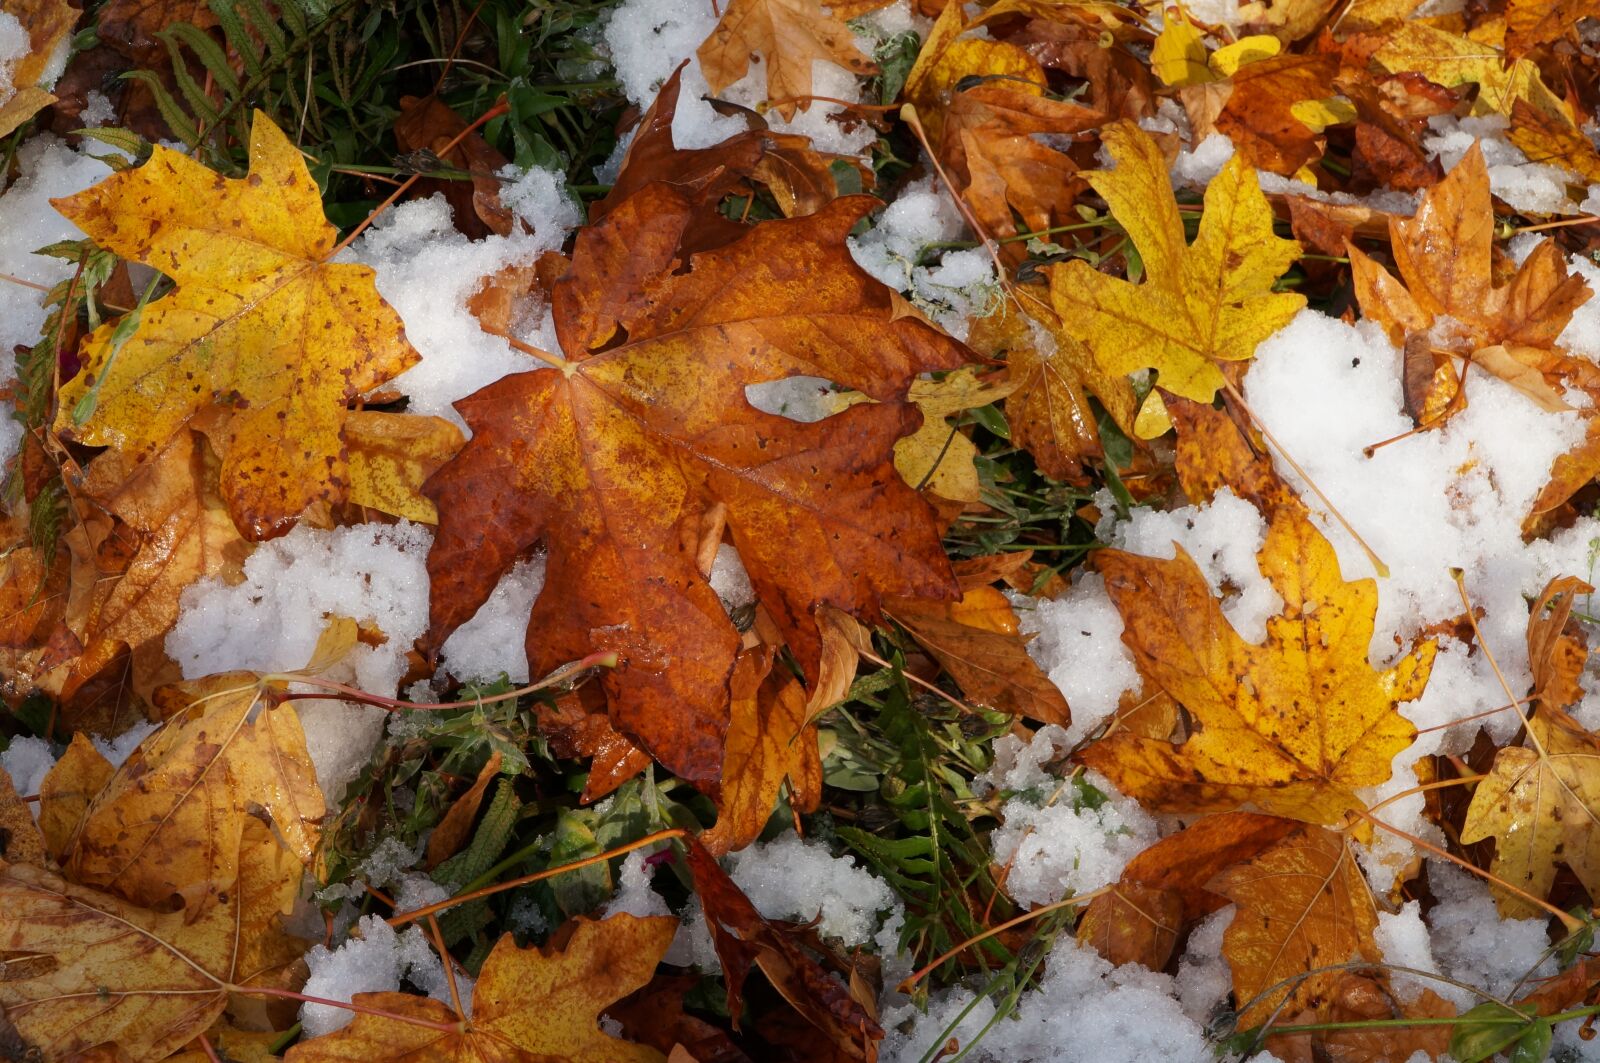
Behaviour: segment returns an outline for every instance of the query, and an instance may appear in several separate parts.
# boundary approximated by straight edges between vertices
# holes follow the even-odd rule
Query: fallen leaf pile
[[[1600,375],[1584,311],[1600,256],[1597,9],[1571,0],[1441,5],[1405,0],[1277,0],[1228,6],[1069,0],[729,0],[706,14],[701,42],[664,17],[642,97],[622,24],[500,4],[428,25],[448,59],[397,60],[414,45],[340,5],[5,0],[0,28],[0,219],[48,152],[101,170],[56,197],[50,285],[0,271],[33,316],[2,394],[20,427],[0,509],[0,692],[7,704],[0,789],[0,1058],[103,1061],[872,1060],[907,1048],[931,989],[992,997],[998,1026],[1064,947],[1169,975],[1213,931],[1229,990],[1205,1035],[1218,1051],[1301,1061],[1540,1059],[1600,1013],[1600,735],[1588,728],[1590,583],[1544,560],[1600,499]],[[1460,616],[1389,628],[1397,582],[1243,393],[1262,344],[1319,314],[1396,353],[1392,401],[1413,444],[1438,442],[1507,394],[1562,427],[1560,454],[1513,508],[1538,582],[1526,633],[1485,624],[1459,569]],[[414,625],[318,607],[316,653],[294,672],[247,663],[204,677],[168,641],[205,595],[258,579],[304,533],[407,537]],[[380,248],[399,202],[440,217],[433,239],[501,256],[444,308],[517,365],[430,416],[410,371],[446,368]],[[1385,955],[1385,923],[1444,903],[1425,861],[1487,883],[1500,919],[1543,920],[1548,965],[1490,993]],[[1027,857],[1018,800],[1034,812],[1137,808],[1156,840],[1119,856],[1099,889],[1034,907],[1014,881]],[[821,896],[791,919],[753,868],[762,841],[861,857],[892,897],[873,936],[841,940]],[[1218,555],[1120,537],[1137,511],[1188,521],[1225,505],[1260,522],[1250,580],[1275,603],[1254,636]],[[1036,661],[1117,630],[1133,682],[1085,724],[1062,691],[1104,685],[1075,658],[1050,674]],[[451,639],[510,615],[531,684],[457,669]],[[488,73],[606,36],[618,74],[558,87]],[[336,949],[376,949],[398,932],[409,950],[381,991],[313,990]],[[1466,687],[1494,674],[1506,703],[1455,705],[1456,745],[1424,744],[1418,707]],[[535,163],[584,216],[553,237],[532,219],[517,177]],[[1052,628],[1052,608],[1104,590],[1096,631]],[[597,150],[565,125],[615,102]],[[1462,515],[1502,486],[1491,476],[1448,497]],[[989,1058],[951,1028],[926,1053]],[[933,202],[918,240],[907,253],[905,203]],[[1382,811],[1405,798],[1423,806],[1415,836]],[[18,793],[34,748],[54,765]]]

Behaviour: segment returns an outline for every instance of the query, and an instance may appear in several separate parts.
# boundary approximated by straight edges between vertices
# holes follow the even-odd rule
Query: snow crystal
[[[1176,983],[1177,995],[1184,1013],[1197,1024],[1206,1025],[1227,998],[1232,986],[1231,970],[1221,951],[1225,933],[1232,922],[1236,908],[1230,904],[1205,917],[1191,930],[1185,950],[1180,959]]]
[[[361,919],[352,936],[335,950],[319,944],[312,948],[305,958],[310,974],[302,990],[306,996],[349,1003],[357,993],[398,991],[403,977],[435,999],[449,1002],[448,982],[439,959],[419,927],[413,926],[398,934],[380,916],[368,915]],[[349,1023],[354,1013],[331,1005],[306,1003],[301,1008],[301,1020],[306,1037],[317,1037],[340,1029]],[[463,1008],[467,1007],[470,981],[458,975],[458,987],[463,993]]]
[[[153,721],[143,720],[136,723],[127,730],[110,740],[98,735],[91,736],[91,742],[99,753],[114,767],[120,767],[145,738],[158,729],[159,725]]]
[[[733,546],[724,543],[719,544],[709,578],[709,584],[730,613],[753,603],[756,599],[755,591],[739,554]]]
[[[393,893],[394,909],[396,913],[408,912],[447,900],[453,895],[450,890],[434,881],[429,875],[421,872],[410,872],[401,876]]]
[[[1420,901],[1413,900],[1404,904],[1398,913],[1379,912],[1375,939],[1386,964],[1442,974],[1434,957],[1429,927],[1422,919]],[[1452,1002],[1462,1012],[1479,1001],[1474,995],[1442,981],[1399,972],[1392,974],[1392,985],[1401,999],[1407,1002],[1414,1001],[1425,990],[1430,990]]]
[[[1439,971],[1459,981],[1478,987],[1503,998],[1526,976],[1535,978],[1554,974],[1555,964],[1546,954],[1549,945],[1544,918],[1501,920],[1483,879],[1442,861],[1428,861],[1428,882],[1438,902],[1426,916],[1431,932],[1431,949]],[[1444,987],[1434,986],[1444,996]]]
[[[922,265],[923,257],[933,246],[965,237],[965,224],[953,201],[931,175],[907,186],[876,219],[871,230],[848,241],[852,256],[862,269],[888,286],[906,294],[911,301],[948,332],[964,339],[969,317],[985,315],[994,309],[1000,294],[988,255],[980,249],[946,251],[931,265]]]
[[[504,268],[531,264],[541,252],[559,247],[579,214],[562,193],[559,179],[535,170],[505,190],[509,206],[533,227],[533,232],[472,240],[454,228],[443,195],[401,204],[382,215],[346,255],[375,269],[377,289],[405,321],[407,337],[422,359],[391,383],[410,399],[409,412],[439,416],[466,428],[451,404],[508,374],[539,368],[541,361],[513,349],[505,339],[485,332],[466,304],[490,276]],[[553,350],[556,341],[546,313],[514,328],[518,340],[540,349]]]
[[[542,554],[532,559],[519,562],[502,579],[474,616],[453,633],[440,650],[441,670],[463,681],[477,680],[492,681],[503,672],[515,684],[529,682],[525,637],[532,605],[544,585],[546,557]]]
[[[817,919],[816,931],[824,937],[837,939],[847,948],[862,946],[874,940],[885,920],[893,922],[903,913],[891,888],[848,856],[834,857],[822,842],[804,840],[793,834],[786,834],[770,842],[755,844],[728,857],[725,863],[730,876],[764,917],[804,922]],[[698,898],[693,898],[685,911],[676,937],[665,962],[714,970],[717,962]]]
[[[1205,187],[1218,175],[1234,154],[1234,144],[1225,134],[1212,133],[1191,149],[1181,151],[1171,165],[1171,177],[1175,185],[1188,185],[1199,188]]]
[[[1038,635],[1027,646],[1030,654],[1065,696],[1073,714],[1066,738],[1073,746],[1095,732],[1116,711],[1122,692],[1139,687],[1139,677],[1132,657],[1122,641],[1123,619],[1106,593],[1102,576],[1079,568],[1068,592],[1053,600],[1040,599],[1032,608],[1022,607],[1018,612],[1021,630]]]
[[[1173,978],[1133,964],[1114,967],[1091,949],[1079,945],[1069,934],[1063,934],[1052,949],[1038,987],[1021,994],[1013,1016],[999,1021],[979,1039],[979,1034],[995,1015],[995,1000],[958,989],[934,994],[926,1013],[918,1013],[912,1004],[896,1004],[884,1010],[883,1025],[887,1031],[882,1058],[888,1063],[913,1063],[953,1036],[962,1048],[977,1042],[965,1059],[981,1063],[1137,1063],[1158,1059],[1171,1063],[1199,1063],[1213,1059],[1200,1027],[1185,1015],[1174,998]],[[909,1032],[899,1029],[909,1021]]]
[[[1007,867],[1006,891],[1020,906],[1031,907],[1056,902],[1069,894],[1085,893],[1116,881],[1128,861],[1159,838],[1156,821],[1134,801],[1117,793],[1108,780],[1091,771],[1085,779],[1110,798],[1097,808],[1082,803],[1069,783],[1052,802],[1036,802],[1022,795],[1007,802],[1000,813],[1004,824],[992,833],[991,844],[996,866]]]
[[[110,99],[102,91],[90,90],[86,95],[86,104],[78,119],[81,128],[97,128],[114,124],[116,120],[116,110]]]
[[[974,779],[973,788],[980,796],[999,790],[1013,793],[1048,788],[1052,789],[1060,783],[1060,778],[1045,771],[1045,765],[1062,757],[1071,744],[1068,733],[1057,725],[1046,725],[1038,730],[1026,744],[1015,734],[1005,734],[993,742],[993,762],[988,770]]]
[[[288,534],[260,546],[244,563],[244,581],[232,587],[215,578],[200,581],[185,591],[179,618],[166,640],[166,649],[187,679],[233,668],[266,671],[292,670],[306,665],[329,617],[342,616],[377,627],[386,638],[380,646],[357,645],[328,677],[349,680],[367,692],[391,697],[407,667],[406,655],[427,624],[427,581],[424,562],[432,536],[428,528],[403,521],[394,525],[367,524],[327,531],[300,525]],[[330,801],[336,800],[344,784],[353,777],[381,733],[385,715],[382,710],[329,701],[309,701],[297,705],[321,786]]]
[[[7,11],[0,11],[0,103],[4,103],[14,95],[15,87],[11,79],[11,72],[17,61],[27,56],[31,47],[30,37],[26,29],[15,15]]]
[[[0,243],[0,272],[28,284],[0,280],[0,378],[0,389],[8,386],[13,379],[14,361],[10,354],[16,346],[30,347],[39,341],[47,313],[41,302],[43,293],[30,285],[49,287],[72,276],[74,265],[71,261],[32,254],[37,249],[58,241],[78,239],[84,234],[52,208],[49,199],[74,194],[111,172],[103,163],[71,149],[51,135],[37,135],[26,140],[17,153],[18,171],[22,176],[0,196],[0,232],[6,235]],[[21,436],[21,426],[8,416],[0,416],[0,465],[9,461]]]
[[[1569,214],[1577,210],[1567,196],[1567,186],[1570,179],[1564,168],[1555,165],[1530,162],[1524,153],[1503,137],[1509,123],[1505,117],[1496,115],[1477,118],[1440,115],[1428,119],[1431,132],[1424,140],[1424,147],[1441,161],[1446,170],[1453,168],[1475,143],[1481,144],[1488,171],[1491,192],[1517,211],[1535,214]]]
[[[605,909],[606,916],[624,913],[639,917],[671,914],[666,902],[653,888],[654,867],[645,863],[648,855],[644,850],[635,850],[627,855],[618,873],[616,889]]]
[[[30,796],[38,794],[44,778],[56,762],[57,758],[50,743],[41,738],[29,735],[13,736],[6,749],[0,753],[0,766],[11,779],[14,788],[20,796]],[[38,806],[36,801],[31,805],[37,818]]]

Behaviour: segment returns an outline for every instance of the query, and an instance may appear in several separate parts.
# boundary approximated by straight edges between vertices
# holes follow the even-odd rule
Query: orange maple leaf
[[[792,118],[797,108],[807,109],[812,86],[812,63],[825,60],[863,77],[875,73],[877,68],[858,48],[848,26],[834,15],[824,12],[819,0],[730,0],[726,11],[698,52],[711,92],[718,93],[744,76],[757,52],[766,59],[766,92],[775,100],[774,107],[785,119]]]
[[[965,349],[902,310],[894,294],[856,268],[843,241],[874,201],[863,196],[837,200],[813,216],[759,225],[733,244],[695,256],[687,272],[672,273],[680,222],[691,207],[678,190],[657,183],[579,235],[571,272],[556,285],[553,308],[563,351],[558,367],[507,377],[456,404],[475,434],[462,452],[423,487],[442,515],[430,558],[430,628],[420,645],[429,654],[478,608],[521,551],[543,540],[549,549],[548,582],[533,607],[526,646],[536,674],[595,652],[617,652],[620,665],[603,677],[615,724],[680,776],[710,787],[720,774],[737,633],[695,563],[701,514],[715,502],[726,505],[728,529],[761,600],[810,679],[816,679],[821,645],[813,612],[824,603],[872,619],[881,595],[954,596],[955,585],[928,507],[894,472],[891,447],[921,420],[904,398],[916,373],[959,365]],[[744,400],[745,386],[799,374],[827,377],[877,398],[810,425],[761,413]]]

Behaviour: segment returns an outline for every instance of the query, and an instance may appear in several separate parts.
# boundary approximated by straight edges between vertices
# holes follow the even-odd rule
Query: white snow
[[[43,780],[58,759],[49,742],[36,736],[21,735],[11,738],[8,746],[0,755],[0,766],[12,780],[13,787],[20,796],[31,796],[39,793]],[[37,818],[38,806],[36,801],[32,806]]]
[[[448,980],[438,956],[418,926],[409,926],[398,933],[377,915],[363,916],[348,940],[332,951],[319,943],[304,957],[311,973],[302,991],[307,996],[349,1003],[355,994],[400,990],[402,977],[435,999],[450,1003]],[[321,1036],[347,1026],[354,1013],[331,1005],[306,1003],[300,1008],[305,1037]],[[470,1015],[472,980],[457,971],[457,985],[464,1009]]]
[[[1430,134],[1424,138],[1423,147],[1449,170],[1477,143],[1481,145],[1489,176],[1491,192],[1515,210],[1533,214],[1572,214],[1579,210],[1568,198],[1567,186],[1577,182],[1562,166],[1531,162],[1524,153],[1503,137],[1510,122],[1504,116],[1496,115],[1475,118],[1440,115],[1428,119]]]
[[[1200,1026],[1185,1015],[1176,999],[1173,978],[1132,964],[1114,967],[1088,947],[1080,947],[1068,931],[1056,940],[1038,987],[1021,994],[1013,1017],[998,1020],[964,1059],[994,1063],[1174,1063],[1201,1063],[1213,1058]],[[935,993],[925,1015],[906,1002],[886,1008],[881,1020],[887,1032],[881,1057],[888,1063],[913,1063],[952,1036],[965,1049],[996,1013],[993,997],[974,998],[970,992],[955,990]],[[910,1020],[911,1030],[903,1034],[898,1027]]]
[[[12,72],[18,60],[27,56],[31,46],[29,34],[16,15],[6,11],[0,11],[0,104],[7,102],[15,93],[15,86],[12,80]]]
[[[576,206],[563,194],[560,178],[535,169],[502,190],[502,201],[532,227],[532,232],[472,240],[455,229],[443,195],[401,204],[379,218],[346,255],[377,270],[376,288],[405,321],[407,337],[423,358],[391,383],[410,399],[409,412],[443,417],[466,429],[451,404],[508,374],[539,368],[541,361],[513,349],[504,338],[486,333],[465,305],[490,276],[503,269],[531,264],[542,252],[559,247],[580,216]],[[558,350],[547,310],[529,298],[513,331],[519,341],[543,350]]]
[[[0,296],[0,388],[14,380],[13,348],[37,344],[47,315],[38,286],[49,287],[72,276],[76,264],[68,260],[37,255],[32,252],[53,242],[83,238],[82,232],[52,208],[48,200],[80,191],[111,172],[105,164],[70,148],[52,135],[38,135],[25,140],[17,154],[19,178],[0,195],[0,260]],[[10,461],[21,435],[21,427],[8,413],[0,417],[0,466]]]

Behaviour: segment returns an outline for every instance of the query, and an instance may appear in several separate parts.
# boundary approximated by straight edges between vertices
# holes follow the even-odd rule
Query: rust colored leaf
[[[0,855],[7,862],[45,867],[51,862],[46,848],[44,838],[31,810],[16,791],[11,777],[0,768]]]
[[[1284,979],[1355,958],[1378,961],[1381,957],[1373,937],[1378,918],[1368,886],[1344,835],[1316,827],[1302,827],[1245,862],[1221,873],[1208,886],[1239,906],[1224,936],[1222,952],[1232,968],[1234,994],[1240,1008],[1240,1028],[1259,1024],[1286,1000],[1289,1011],[1296,1011],[1307,1001],[1327,996],[1337,981],[1337,972],[1317,973],[1290,987],[1265,992]]]
[[[1184,905],[1181,896],[1174,891],[1143,886],[1136,883],[1120,882],[1090,903],[1080,920],[1076,933],[1079,942],[1091,946],[1113,964],[1137,963],[1156,971],[1162,970],[1170,958],[1181,929]]]
[[[425,867],[431,870],[456,853],[468,840],[485,792],[499,772],[502,756],[498,750],[492,753],[467,791],[451,802],[445,814],[429,837],[426,852]]]
[[[882,1038],[882,1029],[844,985],[830,975],[799,946],[794,929],[763,918],[705,847],[691,836],[684,838],[688,864],[724,974],[729,1014],[737,1016],[741,1011],[744,983],[753,965],[759,967],[774,987],[807,1022],[827,1036],[834,1047],[848,1058],[870,1060],[876,1057],[876,1042]]]
[[[807,697],[800,683],[774,662],[773,650],[764,646],[740,653],[731,678],[730,713],[716,824],[699,838],[714,856],[741,849],[757,839],[765,826],[785,780],[789,783],[796,812],[813,812],[821,800],[822,768],[816,728],[807,724]]]
[[[753,57],[759,53],[766,64],[766,89],[775,109],[787,120],[811,101],[796,99],[811,94],[813,61],[824,60],[862,77],[876,72],[877,68],[858,48],[848,26],[836,16],[825,12],[818,0],[729,0],[721,19],[697,52],[712,93],[718,93],[746,75]]]
[[[696,565],[701,513],[715,503],[726,505],[728,530],[764,605],[810,680],[816,681],[821,650],[814,610],[825,603],[872,620],[881,595],[953,596],[954,584],[927,505],[892,471],[892,446],[920,422],[904,397],[916,373],[959,365],[965,350],[913,317],[901,316],[893,294],[854,266],[843,239],[872,203],[864,197],[841,199],[808,218],[766,222],[725,248],[695,256],[688,272],[640,274],[630,263],[659,262],[677,236],[654,219],[684,217],[689,203],[667,185],[653,185],[580,235],[569,274],[556,284],[554,311],[565,367],[510,376],[457,403],[474,437],[423,489],[442,515],[430,556],[430,627],[419,647],[429,655],[476,610],[521,552],[542,539],[549,549],[548,580],[531,613],[527,647],[534,675],[597,651],[618,652],[620,665],[603,676],[615,725],[673,771],[703,787],[719,776],[737,634]],[[811,425],[755,411],[744,399],[745,385],[798,374],[828,377],[877,399]],[[627,341],[607,348],[620,326]]]
[[[578,918],[564,926],[543,949],[517,947],[511,934],[503,935],[485,961],[473,994],[471,1018],[463,1020],[447,1005],[431,998],[393,992],[355,994],[354,1003],[433,1024],[423,1026],[362,1012],[344,1029],[299,1043],[285,1057],[288,1063],[392,1063],[427,1060],[439,1063],[477,1063],[481,1061],[604,1060],[620,1063],[659,1063],[663,1057],[655,1049],[609,1035],[600,1029],[600,1018],[609,1005],[647,983],[672,939],[677,920],[669,917],[637,917],[624,913],[601,920]]]
[[[424,97],[405,96],[400,98],[400,112],[393,125],[397,145],[402,153],[431,152],[446,165],[470,173],[470,181],[425,179],[415,186],[415,196],[424,197],[442,191],[450,205],[457,229],[476,239],[492,233],[504,236],[512,234],[517,223],[512,212],[501,203],[499,173],[510,161],[475,132],[466,135],[452,148],[445,150],[468,126],[467,122],[434,94]]]
[[[117,350],[112,339],[117,323],[106,323],[84,342],[85,369],[62,387],[56,428],[88,446],[114,446],[133,459],[154,453],[197,412],[218,406],[235,410],[230,443],[222,462],[220,491],[240,532],[255,540],[283,533],[311,502],[335,497],[348,480],[343,435],[347,403],[416,362],[397,315],[376,293],[370,267],[323,261],[334,246],[335,230],[324,219],[319,193],[297,148],[263,115],[257,114],[251,132],[252,171],[244,179],[226,179],[179,153],[157,145],[146,164],[111,176],[54,206],[103,246],[127,258],[160,268],[177,282],[176,290],[144,307],[137,331]]]
[[[1071,717],[1065,697],[1027,652],[1027,639],[1019,633],[1017,617],[1006,595],[991,586],[968,589],[959,601],[951,603],[912,599],[887,601],[885,611],[937,659],[971,701],[998,710],[1066,727]]]
[[[1231,77],[1232,91],[1214,121],[1215,129],[1231,138],[1245,161],[1255,168],[1289,176],[1321,154],[1317,135],[1290,111],[1295,102],[1325,98],[1339,65],[1333,57],[1321,55],[1282,55],[1241,66]]]
[[[1182,903],[1182,919],[1187,924],[1223,906],[1225,900],[1207,888],[1216,875],[1234,865],[1247,861],[1301,827],[1295,820],[1237,811],[1203,817],[1176,834],[1169,835],[1144,850],[1126,865],[1120,880],[1122,884],[1175,893]]]
[[[1449,1024],[1398,1028],[1342,1029],[1269,1037],[1267,1049],[1286,1063],[1370,1063],[1381,1060],[1411,1060],[1420,1052],[1428,1059],[1446,1059],[1452,1028]],[[1397,998],[1384,978],[1347,971],[1338,973],[1327,998],[1319,1006],[1279,1018],[1280,1025],[1400,1020],[1407,1018],[1447,1018],[1456,1015],[1456,1008],[1431,990],[1424,990],[1414,1002],[1404,1003]]]
[[[1594,9],[1590,0],[1508,0],[1505,11],[1507,53],[1515,58],[1554,41],[1572,31],[1580,19],[1594,17]]]
[[[1594,588],[1582,580],[1570,576],[1551,579],[1532,608],[1527,629],[1527,642],[1529,663],[1534,681],[1533,696],[1541,705],[1558,710],[1565,709],[1580,700],[1584,694],[1580,681],[1589,653],[1586,632],[1571,616],[1577,595],[1593,593]]]
[[[1084,761],[1111,777],[1120,789],[1159,809],[1170,811],[1223,811],[1249,804],[1268,812],[1314,823],[1336,824],[1350,810],[1365,807],[1353,791],[1388,780],[1393,756],[1412,742],[1416,730],[1395,708],[1423,693],[1437,646],[1431,640],[1416,647],[1392,668],[1379,673],[1367,661],[1377,594],[1374,580],[1344,581],[1333,549],[1300,508],[1281,506],[1269,514],[1269,529],[1259,556],[1260,569],[1285,601],[1284,613],[1268,619],[1266,642],[1258,646],[1242,640],[1227,621],[1195,563],[1181,550],[1170,562],[1109,550],[1097,554],[1097,565],[1125,622],[1124,639],[1143,674],[1157,682],[1196,718],[1200,728],[1181,745],[1113,733],[1085,750]]]

